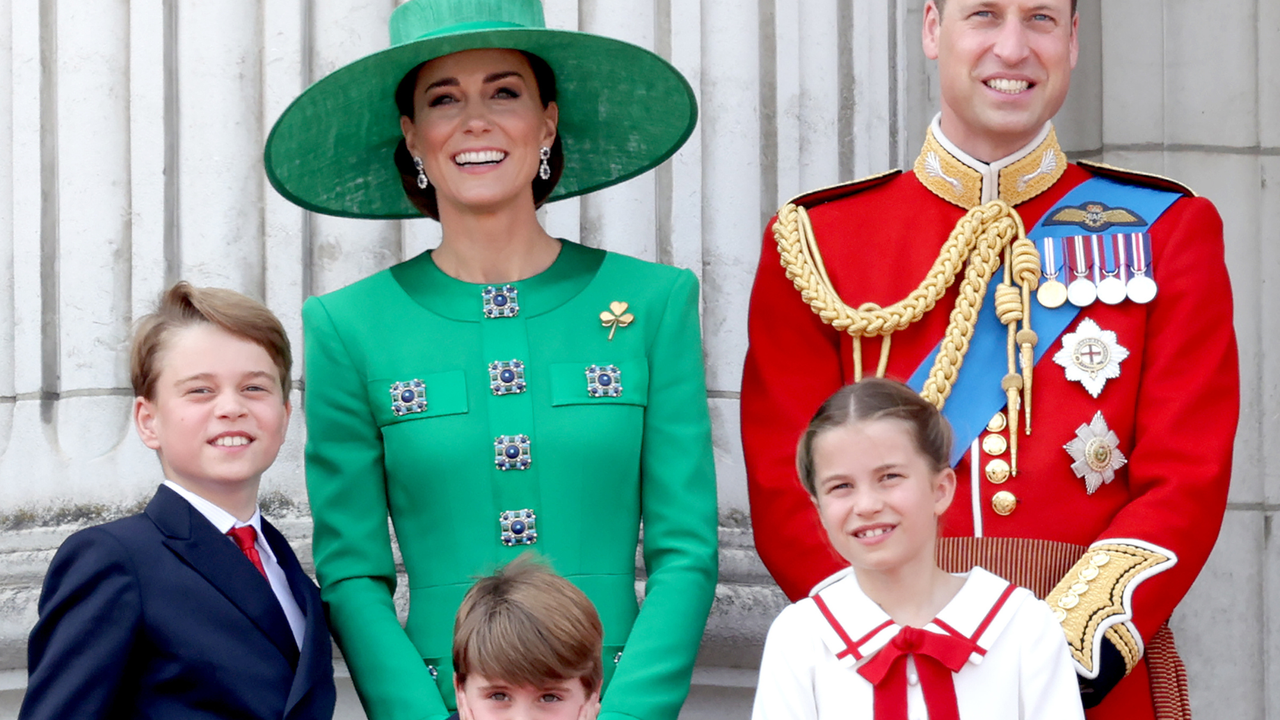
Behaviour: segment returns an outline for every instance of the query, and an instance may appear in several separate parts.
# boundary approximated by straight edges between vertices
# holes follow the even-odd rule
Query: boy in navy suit
[[[282,325],[266,307],[235,292],[178,283],[163,295],[159,309],[141,321],[132,343],[131,360],[135,426],[144,444],[157,451],[166,479],[142,514],[76,532],[59,548],[46,577],[39,605],[40,616],[28,644],[30,682],[20,715],[21,720],[112,718],[244,718],[331,719],[335,702],[330,638],[317,589],[280,533],[261,517],[256,500],[261,474],[274,462],[288,425],[291,351]]]

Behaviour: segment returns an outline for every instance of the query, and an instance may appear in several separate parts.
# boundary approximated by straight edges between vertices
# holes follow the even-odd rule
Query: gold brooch
[[[610,303],[610,310],[602,312],[600,315],[602,326],[610,328],[608,340],[612,340],[618,327],[625,327],[632,323],[635,319],[632,313],[627,312],[628,307],[628,303],[620,301],[614,301]]]

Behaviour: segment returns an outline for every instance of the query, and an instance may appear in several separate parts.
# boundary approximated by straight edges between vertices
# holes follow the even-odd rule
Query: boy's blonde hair
[[[811,497],[817,495],[815,472],[813,461],[813,446],[816,439],[822,432],[838,427],[868,421],[890,418],[905,422],[916,448],[929,460],[930,469],[937,472],[949,467],[952,444],[952,431],[950,425],[937,409],[908,386],[900,382],[881,378],[868,378],[853,384],[843,387],[826,400],[813,417],[798,443],[796,463],[798,475],[802,484]]]
[[[287,399],[291,388],[290,374],[292,361],[290,345],[286,332],[277,317],[262,304],[235,291],[218,288],[198,288],[180,280],[163,294],[156,311],[143,317],[138,323],[132,340],[130,356],[131,381],[135,396],[153,400],[159,373],[158,357],[164,350],[169,335],[174,331],[202,323],[212,324],[231,334],[257,344],[265,350],[277,368],[283,397]]]
[[[470,673],[520,686],[541,687],[548,682],[580,678],[587,695],[599,689],[602,681],[602,625],[596,609],[581,590],[540,563],[522,556],[495,573],[478,581],[466,594],[456,616],[452,656],[457,684],[461,687]]]

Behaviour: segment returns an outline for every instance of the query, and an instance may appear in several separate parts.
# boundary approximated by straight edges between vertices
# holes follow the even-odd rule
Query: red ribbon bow
[[[857,671],[874,685],[874,720],[907,720],[907,656],[913,654],[930,720],[960,720],[953,678],[953,674],[962,668],[977,647],[972,641],[955,635],[935,633],[912,627],[903,627],[894,638],[861,666]]]

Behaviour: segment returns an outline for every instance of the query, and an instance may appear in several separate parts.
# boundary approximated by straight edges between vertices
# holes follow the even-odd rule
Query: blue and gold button
[[[512,511],[505,511],[500,514],[501,542],[507,546],[533,545],[537,541],[536,515],[530,508]]]
[[[494,442],[495,454],[495,463],[498,469],[503,471],[514,470],[525,470],[531,465],[530,439],[526,434],[510,436],[505,435],[497,437]]]
[[[514,359],[510,361],[497,361],[490,363],[489,368],[492,394],[497,396],[522,393],[526,390],[524,362]]]
[[[503,286],[487,286],[482,290],[483,304],[483,310],[485,317],[491,319],[513,317],[517,316],[519,311],[518,294],[515,286],[511,285]]]
[[[586,368],[587,391],[590,396],[595,398],[606,397],[616,398],[621,396],[623,389],[620,370],[614,365],[592,365]]]
[[[425,412],[428,404],[425,398],[425,383],[419,379],[413,379],[408,381],[396,382],[390,386],[390,393],[392,400],[392,410],[397,417],[409,414]]]

